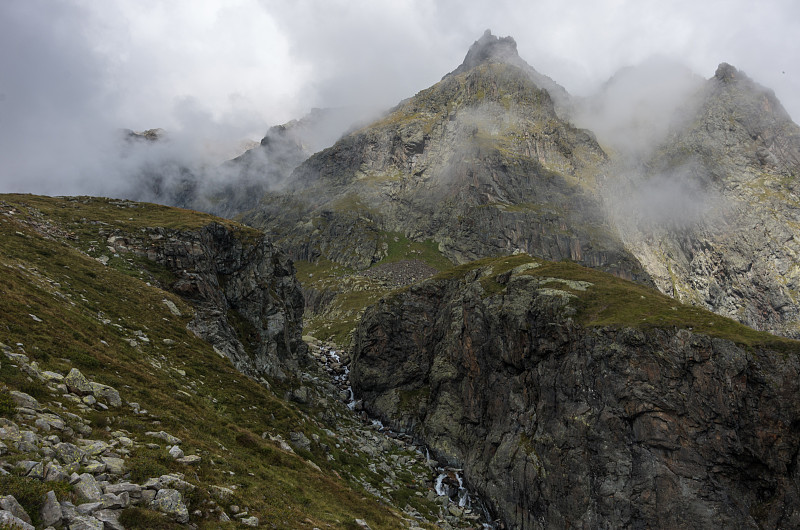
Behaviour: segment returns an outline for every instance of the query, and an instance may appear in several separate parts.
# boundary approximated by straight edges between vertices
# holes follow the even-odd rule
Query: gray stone
[[[40,373],[44,379],[49,382],[54,382],[58,383],[63,382],[64,376],[56,372],[50,371],[44,371]]]
[[[92,515],[96,511],[103,507],[103,502],[91,502],[79,504],[76,508],[77,513],[80,515]]]
[[[247,526],[254,527],[258,527],[259,525],[259,519],[254,516],[250,516],[252,517],[243,518],[239,521],[243,524]]]
[[[55,462],[50,462],[46,467],[45,475],[44,479],[46,482],[59,481],[63,481],[65,482],[69,480],[69,476],[64,469],[64,468]]]
[[[110,484],[105,487],[105,492],[117,495],[126,492],[132,495],[136,495],[141,494],[142,490],[142,486],[133,483],[127,482],[120,482],[122,483]]]
[[[81,445],[81,449],[87,454],[91,456],[95,457],[100,455],[111,448],[110,445],[103,441],[97,440],[87,440]]]
[[[186,465],[196,465],[200,463],[202,459],[199,455],[189,455],[184,457],[176,459],[177,462]]]
[[[225,502],[229,500],[233,497],[234,493],[232,489],[225,487],[213,485],[209,487],[209,491],[214,498],[219,502]]]
[[[174,489],[165,488],[158,491],[154,499],[151,503],[151,507],[174,518],[178,523],[187,523],[189,519],[189,514],[180,492]]]
[[[11,512],[4,510],[0,510],[0,527],[17,530],[35,530],[34,526],[13,515]]]
[[[307,438],[303,432],[289,432],[290,439],[290,443],[297,449],[301,449],[309,451],[311,447],[311,441]]]
[[[105,530],[105,524],[92,516],[77,516],[70,520],[69,527],[70,530]]]
[[[122,492],[117,495],[110,493],[106,493],[102,495],[101,500],[104,508],[112,509],[119,508],[119,509],[128,507],[130,504],[130,497],[128,492]]]
[[[141,493],[141,503],[145,505],[149,505],[155,498],[157,491],[153,489],[144,489]]]
[[[177,459],[181,458],[185,455],[183,451],[179,446],[175,445],[176,446],[172,446],[169,450],[169,454],[172,458]]]
[[[31,523],[31,518],[24,509],[12,495],[7,495],[0,497],[0,508],[12,514],[12,515],[29,524]]]
[[[122,475],[125,471],[125,460],[120,458],[103,456],[101,459],[106,465],[106,472],[112,474],[117,475]]]
[[[86,455],[85,451],[84,451],[73,444],[66,442],[58,443],[54,448],[58,459],[64,464],[79,463],[83,460]]]
[[[93,395],[98,399],[103,401],[110,406],[116,408],[122,406],[122,401],[117,390],[110,386],[92,382],[91,385]]]
[[[105,472],[107,468],[106,464],[102,462],[96,460],[92,460],[85,464],[84,469],[85,471],[94,475],[100,474]]]
[[[62,519],[62,514],[61,507],[54,493],[51,489],[45,496],[44,503],[40,512],[42,523],[45,527],[50,526],[56,526],[60,524]]]
[[[41,461],[34,466],[30,469],[27,475],[30,478],[37,480],[43,481],[45,477],[45,462]]]
[[[91,474],[85,473],[80,475],[80,480],[74,485],[75,491],[80,495],[78,496],[90,502],[99,501],[102,496],[102,492],[96,480]]]
[[[21,407],[31,409],[35,411],[41,410],[42,408],[38,401],[27,393],[11,390],[9,393],[11,397],[15,403],[17,407]]]
[[[167,433],[164,431],[155,432],[147,431],[145,435],[161,439],[165,441],[171,445],[179,445],[182,443],[180,439]]]
[[[92,394],[92,388],[91,384],[88,380],[77,368],[72,368],[64,379],[64,383],[71,392],[76,395],[83,396]]]
[[[121,514],[121,510],[106,509],[96,511],[93,515],[96,519],[104,524],[104,530],[125,530],[123,526],[119,523],[119,518]]]

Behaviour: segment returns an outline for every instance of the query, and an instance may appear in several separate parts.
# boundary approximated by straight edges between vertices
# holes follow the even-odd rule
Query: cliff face
[[[218,223],[212,223],[193,230],[177,230],[158,227],[145,229],[145,235],[135,234],[118,229],[107,234],[107,244],[116,252],[122,254],[130,252],[166,266],[177,278],[167,287],[193,303],[197,310],[190,327],[198,336],[211,343],[219,354],[228,357],[237,369],[248,375],[284,378],[307,361],[306,347],[301,338],[302,331],[303,297],[291,262],[285,254],[276,250],[267,237],[259,234],[243,234]],[[246,341],[239,340],[239,336],[248,337]]]
[[[741,326],[694,308],[688,308],[644,288],[572,265],[548,264],[519,256],[480,263],[414,286],[368,309],[357,331],[351,377],[355,391],[369,411],[423,439],[438,456],[464,468],[465,480],[486,498],[510,528],[678,528],[718,528],[794,527],[800,524],[797,456],[800,439],[800,366],[797,343],[773,341],[758,333],[745,340]],[[710,335],[677,328],[687,311]],[[643,328],[596,325],[629,317]],[[622,313],[627,304],[635,318]],[[789,349],[791,353],[778,353],[771,348]],[[735,343],[749,340],[748,349]]]

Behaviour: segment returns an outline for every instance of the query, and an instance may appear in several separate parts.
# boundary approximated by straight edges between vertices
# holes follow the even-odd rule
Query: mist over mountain
[[[562,84],[547,53],[527,58],[522,40],[486,31],[457,58],[402,94],[390,79],[309,63],[310,72],[347,82],[321,91],[364,104],[315,108],[265,124],[265,114],[247,114],[247,104],[219,113],[190,98],[175,102],[163,128],[107,129],[111,116],[58,130],[65,142],[29,147],[30,129],[14,140],[23,155],[10,164],[21,183],[30,169],[50,186],[125,197],[121,199],[3,195],[0,200],[2,302],[0,420],[0,480],[15,500],[4,497],[0,517],[76,526],[81,523],[122,527],[236,524],[352,528],[490,528],[612,527],[779,528],[800,526],[800,266],[800,129],[773,90],[726,61],[700,73],[669,55],[634,57],[593,90],[572,95]],[[291,56],[300,63],[330,48],[385,57],[358,32],[332,40],[305,31]],[[320,17],[303,2],[282,12]],[[416,61],[406,56],[393,66],[411,72]],[[409,41],[407,53],[437,37]],[[186,459],[177,432],[195,452]],[[103,125],[86,137],[77,134],[90,125]],[[86,114],[97,102],[84,97]]]

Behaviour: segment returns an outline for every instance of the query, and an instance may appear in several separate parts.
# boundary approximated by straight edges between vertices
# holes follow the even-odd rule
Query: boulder
[[[90,384],[94,397],[105,402],[107,404],[112,407],[120,407],[123,403],[117,390],[110,386],[94,382]]]
[[[6,495],[1,497],[0,498],[0,508],[10,513],[15,517],[29,524],[32,522],[30,517],[13,495]]]
[[[183,457],[184,456],[184,452],[183,451],[179,446],[175,445],[170,448],[168,452],[170,456],[174,459],[178,459]]]
[[[145,435],[164,440],[166,443],[173,445],[179,445],[183,442],[180,439],[164,431],[155,432],[149,431],[144,433]]]
[[[7,528],[10,530],[35,530],[34,526],[13,515],[11,512],[4,510],[0,510],[0,528]]]
[[[100,487],[94,477],[94,476],[88,473],[84,473],[80,475],[79,480],[73,487],[80,497],[88,501],[92,501],[96,502],[101,500],[102,494]]]
[[[47,527],[50,526],[59,526],[62,520],[62,515],[61,506],[56,498],[55,493],[51,490],[45,495],[44,502],[40,511],[40,515],[43,526]]]
[[[54,448],[58,459],[64,464],[79,463],[86,457],[85,451],[70,443],[66,442],[56,444]]]
[[[122,475],[125,471],[125,460],[120,458],[103,456],[101,459],[106,466],[106,472],[112,474],[117,475]]]
[[[154,499],[151,503],[151,507],[173,518],[178,522],[183,524],[189,522],[189,515],[188,510],[183,501],[181,493],[174,489],[165,488],[158,491]]]
[[[178,462],[185,465],[195,465],[201,463],[201,457],[198,455],[189,455],[176,459],[177,463]]]
[[[71,393],[81,396],[91,395],[93,391],[91,384],[88,380],[77,368],[73,368],[64,379],[64,382]]]
[[[20,391],[11,390],[9,393],[12,399],[15,403],[17,407],[25,408],[37,411],[41,410],[42,408],[38,401],[34,398],[28,394]]]

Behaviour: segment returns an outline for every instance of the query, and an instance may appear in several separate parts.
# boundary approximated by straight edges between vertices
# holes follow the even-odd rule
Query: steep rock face
[[[276,250],[265,235],[237,234],[231,228],[218,223],[212,223],[197,229],[179,230],[158,227],[145,229],[145,236],[117,230],[108,236],[107,244],[119,253],[132,252],[164,265],[177,277],[168,287],[193,303],[198,310],[189,328],[211,344],[219,354],[228,357],[240,372],[253,376],[285,377],[307,362],[307,349],[301,338],[302,331],[303,297],[291,261],[285,254]],[[245,344],[237,338],[237,330],[250,340]]]
[[[369,411],[423,439],[439,457],[464,468],[465,480],[490,502],[500,517],[510,528],[720,528],[796,527],[800,522],[797,456],[800,445],[800,363],[796,353],[782,354],[757,345],[748,351],[723,338],[713,338],[684,329],[587,328],[579,325],[596,284],[535,274],[540,264],[523,264],[505,273],[480,266],[452,278],[440,277],[411,288],[368,309],[357,331],[351,377],[353,389]]]
[[[800,223],[800,127],[794,124],[772,92],[762,87],[731,66],[723,63],[701,91],[696,111],[688,121],[676,129],[644,166],[645,179],[623,180],[607,189],[607,201],[629,249],[638,257],[661,291],[735,319],[753,327],[792,337],[800,337],[800,270],[797,266],[800,246],[796,233]]]
[[[434,240],[445,257],[458,262],[520,250],[551,259],[571,259],[625,276],[648,281],[636,260],[626,251],[605,217],[595,192],[595,175],[607,157],[590,134],[560,120],[549,93],[536,85],[512,43],[489,35],[487,42],[470,51],[463,66],[432,87],[401,103],[386,117],[343,138],[332,147],[314,155],[296,169],[287,184],[287,192],[266,195],[259,206],[243,217],[245,222],[274,232],[293,257],[313,261],[321,256],[360,270],[385,257],[376,235],[386,231],[399,232],[416,241]],[[338,253],[345,239],[357,252]],[[478,53],[489,46],[494,52]]]

